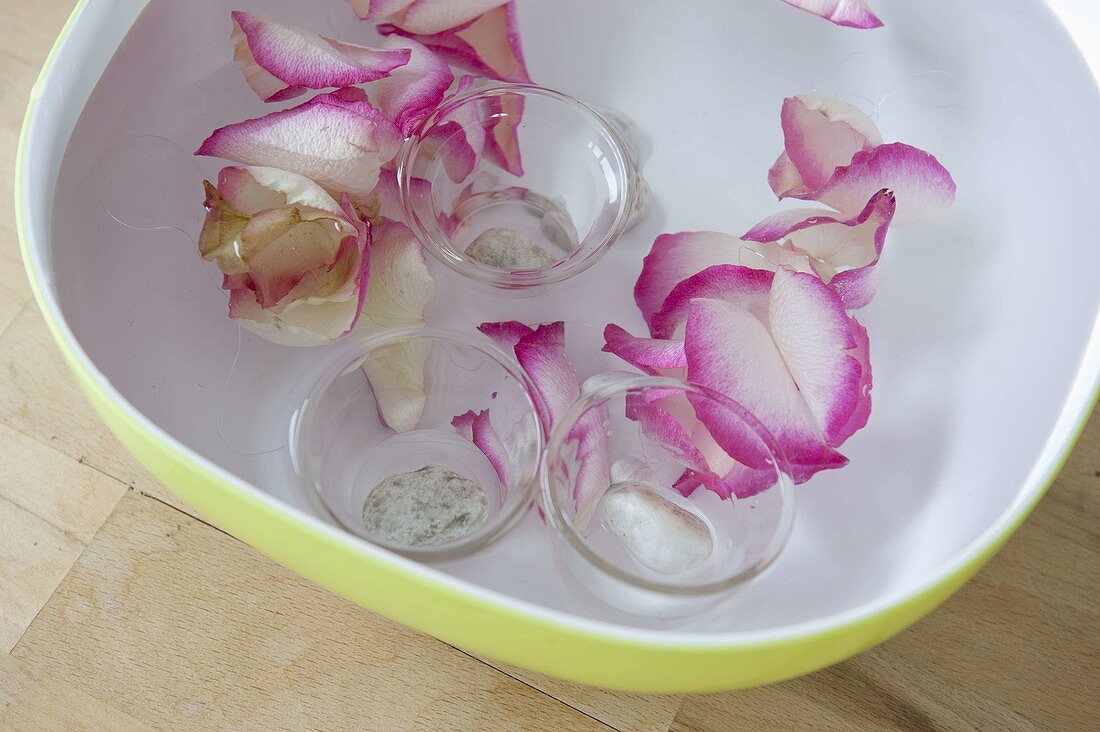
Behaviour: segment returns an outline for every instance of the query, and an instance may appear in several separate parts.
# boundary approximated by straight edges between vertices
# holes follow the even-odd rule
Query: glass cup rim
[[[636,389],[664,388],[681,389],[703,395],[729,409],[753,431],[773,456],[778,472],[791,477],[791,468],[784,452],[769,430],[748,409],[712,389],[674,377],[644,375],[625,371],[601,374],[591,380],[597,383],[591,389],[582,388],[582,393],[550,431],[541,468],[540,491],[548,526],[584,559],[599,570],[628,585],[669,596],[700,597],[721,593],[746,582],[761,573],[774,563],[789,539],[794,518],[794,501],[793,484],[781,480],[777,487],[791,507],[767,557],[742,572],[718,581],[695,585],[681,585],[652,581],[624,571],[600,557],[574,529],[557,497],[550,480],[551,467],[555,462],[553,458],[561,449],[576,421],[591,407],[617,394]]]
[[[478,86],[445,99],[413,129],[398,154],[396,172],[399,199],[406,224],[424,247],[438,260],[451,269],[472,280],[505,289],[527,288],[558,283],[579,274],[594,265],[627,228],[631,203],[635,196],[636,181],[634,166],[626,152],[628,146],[619,131],[599,110],[563,92],[533,84],[506,82],[495,82],[485,86]],[[466,257],[449,244],[449,238],[429,222],[422,221],[412,206],[412,167],[425,132],[429,130],[443,117],[462,105],[510,93],[544,97],[561,103],[588,118],[611,141],[616,173],[622,190],[614,220],[598,244],[585,254],[572,259],[583,250],[578,248],[567,257],[544,268],[516,271],[500,270],[483,265]]]
[[[293,470],[310,504],[332,523],[353,536],[378,547],[418,561],[433,562],[460,558],[484,549],[502,537],[524,517],[537,495],[542,462],[546,453],[546,434],[539,416],[537,392],[522,368],[502,349],[485,336],[480,338],[464,332],[424,326],[387,330],[355,342],[354,346],[342,349],[316,380],[303,405],[296,413],[290,428],[290,453]],[[363,537],[347,529],[327,505],[316,487],[318,483],[302,456],[302,436],[311,426],[317,407],[328,388],[358,359],[378,348],[416,338],[424,338],[473,349],[488,357],[519,383],[533,422],[537,449],[533,477],[515,489],[522,491],[507,511],[502,510],[496,517],[491,530],[479,532],[447,544],[423,547],[408,547]]]

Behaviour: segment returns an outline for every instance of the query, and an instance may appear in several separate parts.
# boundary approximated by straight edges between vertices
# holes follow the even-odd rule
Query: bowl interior
[[[600,326],[608,320],[642,332],[630,293],[644,254],[660,232],[711,229],[739,233],[778,208],[765,177],[782,144],[778,113],[782,97],[803,91],[844,97],[872,113],[886,136],[928,149],[947,165],[958,184],[958,198],[949,218],[929,228],[890,231],[884,256],[884,281],[873,304],[857,316],[869,329],[875,380],[871,423],[843,448],[852,464],[798,488],[798,513],[789,544],[772,568],[707,613],[677,627],[698,631],[734,633],[824,619],[895,595],[931,578],[1021,500],[1030,474],[1066,402],[1097,314],[1099,258],[1092,213],[1091,172],[1100,169],[1100,103],[1095,82],[1056,19],[1040,2],[1016,2],[1008,13],[998,1],[879,2],[887,29],[864,32],[841,29],[776,2],[693,4],[690,12],[623,0],[577,5],[521,0],[519,14],[530,72],[538,83],[629,114],[654,144],[643,171],[653,189],[653,208],[594,268],[535,298],[509,299],[473,290],[445,266],[434,266],[440,289],[428,319],[440,328],[469,329],[486,319],[566,320]],[[190,448],[289,505],[314,511],[297,487],[289,456],[289,423],[313,383],[341,357],[340,347],[293,349],[265,343],[230,322],[218,278],[196,253],[204,177],[214,178],[222,161],[189,156],[210,129],[271,110],[253,95],[235,67],[229,42],[229,9],[259,10],[353,42],[370,42],[375,35],[340,2],[153,0],[136,21],[94,90],[64,152],[54,203],[50,260],[61,311],[92,360],[135,407]],[[542,522],[532,513],[503,542],[444,568],[458,578],[566,612],[616,622],[634,622],[570,594],[547,554]]]

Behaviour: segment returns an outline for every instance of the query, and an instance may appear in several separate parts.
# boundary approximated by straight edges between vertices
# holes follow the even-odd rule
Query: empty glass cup
[[[319,382],[298,413],[292,432],[291,453],[307,496],[322,515],[355,534],[407,556],[425,561],[439,561],[474,552],[500,537],[521,518],[533,502],[544,438],[525,375],[487,339],[425,329],[390,333],[372,339],[339,359]]]
[[[653,617],[673,617],[698,611],[720,600],[725,592],[763,571],[778,556],[790,533],[794,514],[793,485],[785,458],[768,431],[744,408],[712,391],[676,379],[629,374],[609,374],[588,379],[577,402],[552,429],[543,468],[543,506],[558,555],[569,574],[586,593],[627,613]],[[598,486],[592,476],[603,478]]]
[[[595,263],[644,206],[648,191],[639,175],[634,143],[621,117],[608,116],[564,94],[531,85],[497,84],[469,90],[443,102],[407,141],[399,157],[397,179],[406,221],[425,247],[444,264],[472,280],[511,289],[556,283],[581,272]]]

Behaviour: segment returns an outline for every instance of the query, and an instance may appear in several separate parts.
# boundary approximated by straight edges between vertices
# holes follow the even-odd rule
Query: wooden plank
[[[132,718],[99,702],[68,684],[25,666],[7,654],[0,654],[0,730],[35,730],[39,732],[124,732],[143,729]]]
[[[684,698],[679,695],[655,695],[618,692],[578,684],[546,676],[495,661],[487,660],[494,667],[587,714],[618,730],[625,732],[667,732]]]
[[[68,455],[117,479],[136,490],[152,495],[183,510],[191,510],[156,481],[122,446],[95,413],[66,367],[37,307],[32,300],[0,336],[0,423]]]
[[[947,603],[913,628],[857,658],[800,679],[757,690],[686,698],[672,729],[705,732],[734,729],[945,729],[1050,730],[1095,729],[1100,715],[1100,610],[1096,602],[1100,576],[1100,411],[1094,415],[1059,479],[1028,521],[989,566]]]
[[[88,542],[106,519],[127,489],[123,483],[15,431],[0,424],[0,442],[4,447],[0,452],[0,497],[5,498],[84,544]]]
[[[65,576],[84,548],[84,544],[77,539],[6,499],[0,497],[0,651],[6,652],[11,649]]]
[[[585,730],[609,727],[440,642],[390,622],[335,597],[287,571],[227,535],[152,499],[129,492],[12,652],[25,666],[70,681],[76,688],[148,725],[194,728],[297,728],[415,730],[476,729]]]

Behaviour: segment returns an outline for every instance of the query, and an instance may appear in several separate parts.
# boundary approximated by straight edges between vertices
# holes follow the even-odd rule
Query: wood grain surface
[[[238,729],[723,731],[768,729],[885,730],[905,729],[1100,730],[1100,418],[1094,416],[1058,481],[1027,523],[983,572],[930,617],[897,637],[854,659],[803,678],[760,689],[696,697],[631,695],[581,687],[478,658],[365,611],[319,589],[198,518],[152,479],[99,422],[66,371],[36,308],[19,261],[12,212],[12,173],[17,138],[27,94],[73,0],[4,1],[0,6],[0,343],[0,730]]]

